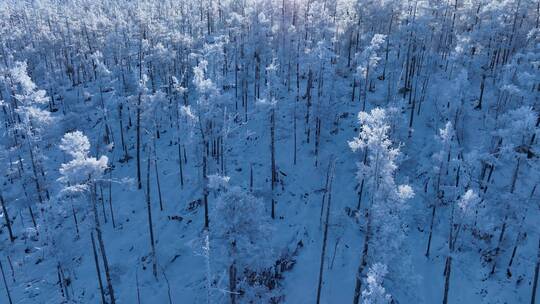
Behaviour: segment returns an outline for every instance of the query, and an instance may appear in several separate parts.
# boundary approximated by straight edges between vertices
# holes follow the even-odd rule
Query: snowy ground
[[[277,163],[284,183],[278,190],[277,217],[272,242],[276,248],[295,248],[298,242],[302,243],[293,269],[285,273],[282,289],[286,303],[314,303],[321,249],[322,231],[320,210],[327,168],[331,155],[336,157],[335,177],[330,222],[328,252],[325,262],[322,303],[346,303],[351,301],[363,238],[358,219],[347,216],[346,209],[357,204],[355,169],[356,156],[346,142],[356,135],[358,104],[350,102],[346,86],[334,90],[330,108],[325,100],[321,107],[330,112],[323,117],[323,129],[318,164],[316,168],[313,142],[307,145],[302,126],[298,131],[299,144],[297,165],[293,164],[293,135],[286,122],[292,120],[290,107],[279,108],[277,124]],[[112,199],[117,228],[113,230],[107,204],[105,209],[108,219],[104,230],[106,249],[111,263],[115,289],[119,303],[136,303],[138,291],[144,303],[167,303],[169,287],[172,303],[203,303],[206,298],[204,257],[193,241],[202,237],[203,218],[201,206],[188,211],[189,203],[201,197],[200,159],[189,153],[185,174],[186,184],[180,188],[177,166],[177,146],[168,144],[175,139],[170,131],[162,135],[158,145],[164,209],[160,212],[155,186],[152,193],[152,201],[159,269],[157,281],[152,275],[149,260],[150,247],[144,190],[136,190],[134,183],[113,183]],[[409,139],[405,133],[402,150],[411,157],[402,160],[398,178],[410,181],[418,194],[410,203],[416,220],[407,235],[404,251],[396,254],[411,256],[410,272],[418,275],[407,282],[388,282],[404,303],[435,303],[441,301],[444,282],[443,272],[447,245],[447,209],[437,214],[431,256],[424,257],[430,209],[423,208],[423,179],[417,179],[417,164],[419,157],[428,153],[427,147],[433,144],[433,126],[428,127],[429,120],[421,119],[415,123],[415,135]],[[530,271],[534,262],[535,242],[528,241],[518,250],[513,278],[507,279],[502,272],[490,277],[478,254],[473,252],[457,257],[451,283],[451,303],[521,303],[527,301],[530,288]],[[6,273],[15,303],[61,303],[53,259],[39,260],[48,249],[28,239],[2,251],[12,259],[17,280],[11,282],[9,269]],[[248,186],[250,164],[254,165],[254,191],[269,203],[269,133],[268,121],[251,120],[247,125],[239,126],[227,140],[227,171],[233,183]],[[66,246],[57,248],[72,265],[71,297],[86,303],[98,303],[99,294],[88,233],[72,243],[75,234],[70,214],[66,214],[62,224]],[[110,155],[114,169],[111,174],[116,181],[135,176],[134,158],[126,163],[118,162],[120,149]],[[30,220],[22,214],[15,219],[15,233],[20,236]],[[383,95],[376,92],[369,95],[369,99],[377,100]],[[197,139],[187,143],[188,151],[193,150]],[[429,99],[422,111],[432,111]],[[54,162],[62,162],[62,156],[58,153]],[[89,226],[89,215],[81,226]],[[96,129],[83,130],[91,135]],[[68,95],[65,103],[76,97]],[[521,277],[526,279],[519,283],[515,279]],[[335,117],[342,117],[334,124]]]

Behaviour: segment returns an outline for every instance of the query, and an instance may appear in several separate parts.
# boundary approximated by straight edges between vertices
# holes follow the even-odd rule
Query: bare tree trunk
[[[208,143],[206,139],[205,133],[205,129],[203,128],[201,116],[199,114],[199,127],[201,135],[202,141],[203,167],[202,166],[203,184],[203,192],[204,214],[204,228],[207,229],[209,228],[209,220],[208,197],[208,180],[207,176],[208,156]]]
[[[531,304],[536,304],[536,294],[538,283],[539,274],[540,270],[540,240],[539,238],[539,243],[537,255],[537,261],[536,263],[534,276],[533,283],[531,300]]]
[[[371,229],[371,217],[368,213],[367,220],[367,226],[365,235],[364,240],[364,245],[361,258],[356,277],[355,291],[354,292],[353,304],[358,304],[360,299],[361,294],[362,282],[362,275],[364,267],[367,265],[367,258],[368,254],[370,237]]]
[[[109,173],[109,194],[108,192],[109,200],[108,198],[111,215],[111,219],[113,227],[114,228],[116,228],[114,213],[112,203],[112,168]]]
[[[365,111],[366,107],[367,97],[368,90],[369,76],[370,67],[368,63],[366,70],[365,80],[364,89],[361,95],[363,100],[362,105],[362,111]]]
[[[323,243],[321,252],[321,256],[320,263],[318,284],[317,291],[317,298],[316,303],[319,304],[320,302],[322,286],[323,279],[324,263],[326,252],[328,233],[329,222],[331,206],[331,197],[332,191],[333,173],[334,161],[332,157],[329,164],[327,176],[327,183],[326,181],[327,186],[325,190],[325,195],[328,194],[327,198],[326,211],[324,231],[323,238]]]
[[[158,161],[157,148],[156,141],[154,138],[154,164],[156,176],[156,182],[157,186],[160,209],[162,212],[163,210],[163,204],[161,188],[160,180],[159,178]]]
[[[73,203],[71,203],[72,211],[72,213],[75,225],[77,236],[78,239],[80,237],[80,233],[79,229],[78,222],[75,209],[73,205]]]
[[[100,187],[100,196],[102,211],[104,219],[104,222],[106,225],[107,221],[107,220],[105,208],[105,199],[103,193],[103,188],[101,184]]]
[[[506,215],[504,220],[503,223],[500,235],[498,241],[493,260],[494,260],[491,272],[490,273],[490,274],[494,274],[496,269],[497,263],[497,258],[499,254],[506,230],[507,225],[508,215]]]
[[[0,271],[1,271],[4,284],[6,291],[7,296],[8,298],[9,304],[13,304],[9,290],[7,283],[7,279],[6,281],[4,270],[1,261],[0,262]]]
[[[359,197],[358,199],[357,208],[355,209],[360,210],[362,199],[364,186],[365,180],[363,177],[360,185]]]
[[[180,182],[182,189],[184,185],[184,184],[183,163],[182,158],[181,146],[179,136],[178,137],[178,156],[179,166]]]
[[[30,212],[31,219],[33,223],[34,228],[36,232],[36,234],[40,235],[39,234],[39,232],[35,218],[32,208],[29,206],[28,205],[29,214]]]
[[[321,120],[318,116],[316,119],[316,126],[315,145],[315,167],[318,167],[319,150],[320,144],[321,126]]]
[[[252,194],[253,190],[253,181],[254,183],[253,174],[253,165],[254,164],[250,163],[250,169],[249,186],[249,190]]]
[[[297,106],[300,99],[300,85],[299,64],[299,47],[300,43],[299,42],[297,47],[297,51],[296,76],[296,100],[294,104],[293,115],[293,130],[294,136],[293,134],[294,142],[293,164],[296,165],[297,159]]]
[[[68,302],[70,300],[68,291],[67,286],[64,285],[65,280],[62,269],[60,263],[58,263],[57,266],[57,273],[58,283],[60,290],[62,298],[66,298]]]
[[[445,267],[445,278],[444,291],[443,304],[447,304],[448,302],[448,296],[450,284],[451,267],[452,261],[452,257],[453,256],[449,255],[446,260]]]
[[[151,248],[152,259],[153,275],[157,280],[157,267],[156,254],[154,236],[152,218],[151,208],[150,183],[150,162],[151,164],[150,154],[148,154],[147,174],[146,187],[146,197],[147,209],[149,229],[150,234]]]
[[[511,269],[510,269],[513,263],[520,241],[522,237],[522,231],[524,222],[525,224],[526,217],[528,213],[528,209],[525,209],[525,211],[521,220],[516,238],[512,252],[512,253],[507,269],[507,276],[512,276]],[[536,184],[533,188],[529,197],[529,201],[532,198],[535,192],[537,186]]]
[[[95,223],[95,228],[97,235],[98,242],[100,249],[104,266],[108,290],[111,301],[111,304],[116,304],[115,300],[114,291],[112,283],[112,278],[111,278],[109,265],[105,249],[105,247],[102,235],[97,208],[96,185],[92,184],[91,186],[92,190],[91,197]]]
[[[122,112],[123,106],[121,103],[118,107],[118,111],[120,128],[121,143],[123,151],[124,151],[124,161],[129,161],[130,156],[129,156],[127,147],[125,141],[124,132],[123,121],[123,117]]]
[[[141,154],[140,156],[141,150],[141,128],[140,124],[141,114],[141,106],[142,100],[141,102],[142,97],[140,92],[138,98],[137,110],[136,119],[136,147],[137,169],[137,181],[138,189],[142,189],[141,174]]]
[[[7,258],[10,268],[11,272],[11,274],[13,282],[16,282],[14,270],[12,262],[10,257],[9,255],[5,257]]]
[[[169,304],[173,304],[171,292],[171,288],[169,280],[166,274],[164,269],[162,267],[162,273],[167,285],[168,296]]]
[[[28,139],[28,144],[31,161],[35,184],[39,203],[43,203],[43,199],[41,193],[42,193],[42,189],[40,184],[36,166],[37,166],[34,155],[33,148]]]
[[[430,224],[430,228],[428,239],[427,247],[425,255],[427,257],[429,257],[431,244],[433,231],[434,220],[436,212],[436,203],[434,203],[432,207],[432,212]]]
[[[231,302],[231,304],[235,304],[236,302],[236,269],[235,262],[233,261],[230,266],[229,269],[229,290]]]
[[[482,104],[484,92],[485,84],[486,75],[484,74],[483,73],[480,87],[480,93],[478,103],[475,107],[475,109],[482,109]]]
[[[272,107],[270,121],[271,119],[271,189],[272,193],[271,218],[275,220],[275,204],[276,204],[275,200],[274,195],[276,180],[276,175],[275,152],[275,109],[273,108]]]
[[[207,172],[206,174],[207,168],[207,158],[206,153],[203,152],[203,176],[204,182],[203,180],[204,186],[203,192],[204,208],[204,228],[207,229],[209,228],[209,219],[208,198],[208,193],[207,176]]]
[[[105,297],[105,296],[101,274],[98,257],[96,249],[96,247],[93,232],[91,232],[91,237],[93,252],[96,270],[97,271],[98,283],[100,290],[101,295],[102,303],[105,304],[107,303]]]
[[[15,238],[12,231],[11,221],[6,208],[4,199],[2,194],[0,194],[0,201],[6,225],[7,226],[10,240],[12,243],[15,239]]]
[[[136,284],[137,296],[137,300],[138,304],[141,304],[140,289],[138,277],[138,271],[136,271],[135,280],[136,278]]]
[[[452,262],[452,257],[454,250],[455,239],[454,236],[454,205],[452,205],[452,208],[450,220],[450,228],[448,242],[448,255],[446,259],[444,272],[445,278],[443,304],[448,304],[448,297],[450,285],[451,272]],[[455,234],[456,239],[457,238],[457,234],[459,230],[459,227],[458,230]]]
[[[305,118],[306,130],[306,140],[308,144],[310,141],[310,124],[309,126],[310,120],[310,115],[312,102],[311,101],[312,96],[311,92],[313,80],[313,73],[311,69],[309,69],[308,76],[306,91],[304,98],[306,98],[306,114]]]

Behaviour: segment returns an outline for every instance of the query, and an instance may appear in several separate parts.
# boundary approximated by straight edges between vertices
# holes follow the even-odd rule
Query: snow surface
[[[16,240],[10,243],[5,225],[1,229],[0,255],[13,303],[100,303],[100,296],[90,237],[94,222],[89,201],[81,197],[70,201],[60,200],[61,182],[59,168],[71,159],[58,147],[65,131],[81,130],[91,141],[91,157],[107,156],[110,169],[103,178],[112,180],[111,195],[116,227],[112,226],[108,197],[108,180],[103,187],[103,199],[97,202],[117,303],[153,303],[193,303],[207,303],[207,267],[203,247],[205,235],[203,205],[198,203],[204,190],[202,148],[196,123],[198,112],[182,107],[180,139],[186,150],[187,162],[183,167],[184,185],[180,185],[177,129],[168,119],[169,108],[159,114],[161,133],[156,145],[163,206],[160,211],[153,162],[150,167],[152,216],[158,267],[157,279],[153,274],[145,188],[146,184],[147,153],[153,149],[151,123],[145,126],[141,163],[143,188],[137,190],[135,113],[133,100],[124,109],[125,138],[131,159],[123,162],[116,103],[127,103],[125,96],[137,96],[134,89],[126,93],[117,79],[108,92],[98,80],[74,85],[59,82],[53,90],[55,98],[62,97],[62,110],[53,113],[54,121],[41,138],[47,185],[51,198],[42,205],[25,199],[23,182],[2,177],[2,194],[7,202]],[[342,56],[334,66],[326,59],[309,65],[316,71],[320,62],[329,71],[323,74],[322,94],[318,96],[318,74],[314,77],[312,115],[321,119],[320,145],[315,153],[315,124],[311,121],[311,142],[306,141],[304,117],[306,109],[304,97],[297,102],[294,76],[291,91],[279,86],[275,105],[257,104],[252,91],[253,75],[248,80],[248,121],[243,120],[243,107],[238,110],[240,119],[229,121],[229,131],[225,139],[225,172],[220,172],[220,164],[210,158],[208,173],[229,176],[227,182],[216,176],[210,177],[209,208],[216,201],[219,187],[229,183],[249,190],[250,170],[253,169],[253,194],[263,199],[269,218],[271,205],[270,107],[275,109],[275,138],[278,181],[274,195],[276,202],[276,218],[271,220],[273,231],[270,239],[261,240],[272,252],[275,259],[287,255],[294,259],[294,267],[283,272],[276,293],[284,296],[282,303],[315,303],[324,226],[321,208],[328,165],[334,158],[332,200],[321,303],[349,303],[353,298],[355,279],[362,252],[366,221],[362,211],[355,213],[358,197],[357,163],[363,154],[353,152],[348,144],[359,132],[357,114],[363,109],[360,100],[351,101],[351,75]],[[507,195],[515,164],[497,166],[487,204],[498,204],[498,195],[516,205],[519,218],[509,224],[497,262],[497,272],[490,274],[492,264],[482,255],[495,247],[501,227],[497,216],[481,218],[494,236],[488,244],[471,240],[470,231],[461,232],[456,251],[448,253],[449,219],[452,213],[451,204],[439,206],[436,211],[430,257],[425,257],[434,193],[424,191],[426,183],[435,170],[433,155],[442,149],[437,135],[453,117],[447,117],[446,102],[462,105],[459,120],[459,149],[464,155],[490,147],[494,108],[501,92],[490,82],[484,94],[486,110],[474,110],[481,79],[478,75],[470,75],[462,86],[458,74],[433,65],[420,114],[415,116],[412,130],[408,129],[410,104],[396,91],[400,68],[396,61],[388,68],[396,71],[384,80],[372,79],[376,89],[367,93],[367,110],[394,107],[389,137],[401,150],[395,184],[410,184],[415,194],[403,216],[406,225],[403,242],[390,270],[399,269],[399,273],[388,273],[383,284],[396,303],[440,303],[443,297],[445,260],[450,253],[454,257],[448,303],[529,303],[538,247],[538,190],[532,198],[524,199],[538,181],[538,164],[532,163],[520,172],[515,197]],[[228,303],[227,268],[217,260],[226,252],[214,252],[210,243],[210,269],[215,280],[210,291],[212,303]],[[36,70],[36,64],[22,52],[9,60],[28,60],[30,78],[40,87],[46,88],[47,77]],[[68,300],[59,289],[57,267],[59,261],[70,280]],[[103,140],[105,124],[100,106],[102,99],[107,104],[106,113],[114,144],[107,147]],[[219,100],[225,101],[228,111],[234,111],[235,92],[234,88],[220,90]],[[506,269],[518,231],[524,233],[514,260],[511,277],[507,276]],[[301,60],[300,94],[306,93],[308,58]],[[76,205],[81,238],[76,237],[70,203]],[[34,229],[26,205],[32,205],[38,219],[39,236]],[[194,108],[199,94],[191,83],[186,91]],[[297,119],[297,164],[293,162],[294,148],[293,122]],[[538,91],[528,100],[538,117]],[[1,284],[0,303],[7,303],[4,288]],[[224,83],[234,83],[234,73],[230,72]],[[8,146],[9,138],[5,132],[2,145]],[[477,167],[471,180],[479,181]],[[128,112],[133,124],[126,129]],[[370,257],[370,265],[377,262],[377,257]],[[394,44],[392,57],[400,46]]]

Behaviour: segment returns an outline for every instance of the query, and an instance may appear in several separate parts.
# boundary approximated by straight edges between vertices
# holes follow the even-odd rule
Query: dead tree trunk
[[[108,192],[109,200],[108,198],[111,215],[111,219],[113,227],[114,228],[116,228],[114,213],[112,203],[112,168],[109,172],[109,193]]]
[[[10,240],[12,243],[15,239],[15,238],[12,231],[11,221],[6,208],[4,199],[2,194],[0,194],[0,201],[6,225],[7,226]]]
[[[485,84],[486,75],[484,74],[483,73],[480,87],[480,93],[478,103],[475,107],[475,109],[481,110],[482,108],[482,104],[484,92]]]
[[[182,154],[180,141],[178,136],[178,156],[179,166],[180,182],[182,189],[184,185],[183,167]]]
[[[451,272],[452,262],[452,256],[454,252],[454,248],[457,235],[459,231],[459,228],[456,229],[456,232],[454,232],[454,205],[452,205],[452,209],[450,219],[450,228],[448,242],[448,255],[446,259],[444,272],[445,278],[443,304],[448,304],[448,297],[450,285]]]
[[[105,296],[101,274],[98,256],[95,243],[93,232],[91,232],[91,237],[93,253],[95,264],[96,269],[97,273],[98,283],[100,290],[101,297],[102,301],[103,304],[107,304],[105,297]]]
[[[31,161],[33,174],[39,203],[43,203],[42,193],[42,189],[39,180],[36,161],[34,155],[33,148],[28,139],[29,154],[31,159]]]
[[[503,241],[506,230],[507,225],[508,215],[506,215],[502,225],[501,232],[498,239],[497,247],[495,248],[495,252],[493,260],[495,260],[494,261],[490,274],[494,274],[496,269],[497,263],[497,258],[501,249],[502,241]]]
[[[208,195],[207,174],[207,158],[206,153],[203,152],[204,156],[203,157],[203,179],[204,187],[203,191],[204,209],[204,228],[207,229],[209,228],[209,218],[208,199]]]
[[[205,135],[205,131],[201,121],[202,119],[199,115],[199,127],[202,139],[202,144],[203,164],[202,168],[203,184],[203,192],[204,214],[204,229],[209,229],[209,220],[208,197],[208,180],[207,176],[208,154],[208,143]]]
[[[539,274],[540,270],[540,240],[539,238],[539,243],[537,255],[537,261],[536,263],[534,276],[533,283],[531,300],[531,304],[536,304],[536,294],[538,283]]]
[[[136,147],[137,169],[137,181],[138,189],[142,189],[141,174],[141,154],[140,156],[141,150],[141,127],[140,123],[141,117],[141,113],[142,93],[139,93],[137,106],[136,121]]]
[[[507,269],[507,276],[511,276],[512,275],[511,271],[511,267],[512,265],[517,252],[518,247],[523,235],[522,231],[525,220],[528,213],[528,209],[526,209],[521,220],[518,230],[515,243],[514,244],[511,256]],[[535,192],[537,186],[536,184],[533,188],[529,197],[529,201],[532,198]]]
[[[320,146],[321,125],[321,120],[318,116],[316,119],[316,126],[315,145],[315,167],[318,167],[319,150]]]
[[[150,234],[151,248],[152,262],[153,274],[156,279],[157,279],[157,267],[156,254],[154,236],[152,218],[151,208],[150,183],[150,164],[151,162],[150,155],[148,155],[147,173],[146,188],[146,197],[147,209],[149,229]]]
[[[123,106],[121,103],[118,107],[119,123],[120,127],[120,131],[121,143],[124,154],[123,160],[127,162],[128,160],[129,162],[130,155],[129,157],[127,146],[125,142],[124,132],[123,121],[123,113],[122,115]]]
[[[452,257],[453,256],[449,255],[446,260],[445,265],[445,278],[444,291],[443,304],[447,304],[448,302],[448,296],[450,284],[451,267],[452,261]]]
[[[135,276],[136,282],[137,298],[137,303],[140,304],[141,304],[140,288],[139,283],[138,276],[138,272],[137,270]]]
[[[304,97],[306,100],[306,114],[305,118],[306,130],[306,139],[307,143],[310,143],[310,125],[309,127],[310,120],[310,116],[312,101],[311,103],[312,96],[311,92],[313,80],[313,73],[311,69],[309,69],[308,76],[306,91],[306,93]]]
[[[158,196],[160,208],[161,211],[163,211],[163,202],[161,188],[160,179],[159,177],[158,162],[157,147],[155,137],[154,139],[154,166],[156,177],[156,183],[158,192]]]
[[[354,293],[353,304],[358,304],[360,299],[362,284],[362,275],[364,267],[367,265],[367,258],[368,254],[370,237],[371,229],[371,217],[368,210],[367,221],[367,226],[365,235],[364,240],[364,244],[360,263],[358,269],[356,277],[355,291]]]
[[[92,206],[95,223],[95,228],[97,235],[98,242],[103,261],[108,290],[111,302],[109,304],[116,304],[115,300],[114,291],[112,283],[112,279],[110,273],[110,269],[107,257],[100,224],[99,219],[97,208],[96,184],[91,185],[92,193],[91,192]]]
[[[80,236],[80,232],[78,224],[78,222],[75,209],[72,202],[71,201],[72,213],[73,217],[76,230],[77,238],[77,240]]]
[[[271,218],[275,220],[275,203],[276,205],[274,194],[276,181],[277,177],[276,175],[275,152],[275,110],[276,109],[272,108],[271,113],[271,166],[271,185],[272,197],[271,214]]]
[[[432,212],[430,224],[430,229],[428,239],[427,247],[425,255],[427,257],[429,257],[431,244],[432,238],[434,221],[436,212],[436,203],[434,203],[432,207]]]
[[[6,281],[4,270],[1,261],[0,262],[0,271],[1,271],[4,284],[6,291],[7,296],[8,298],[9,304],[13,304],[9,290],[7,283],[7,279]]]
[[[320,302],[324,269],[324,263],[326,252],[328,233],[329,222],[331,207],[332,182],[333,180],[333,169],[334,165],[334,161],[335,160],[331,159],[329,164],[327,178],[327,186],[325,190],[325,195],[328,194],[327,197],[326,210],[324,231],[323,238],[323,243],[321,252],[321,256],[320,263],[318,284],[317,291],[317,298],[316,303],[319,304]]]
[[[229,269],[229,290],[230,294],[231,304],[235,304],[236,302],[236,269],[235,262],[233,261],[230,266]]]
[[[68,286],[66,283],[65,274],[59,262],[57,265],[57,267],[58,285],[59,285],[62,297],[65,297],[68,302],[70,301],[69,291],[68,290]]]

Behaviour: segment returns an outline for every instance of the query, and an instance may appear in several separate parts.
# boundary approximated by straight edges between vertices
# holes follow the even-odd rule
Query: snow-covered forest
[[[230,304],[373,303],[540,303],[540,143],[540,1],[534,0],[0,0],[0,275],[0,303],[93,303],[112,304],[183,303]]]

